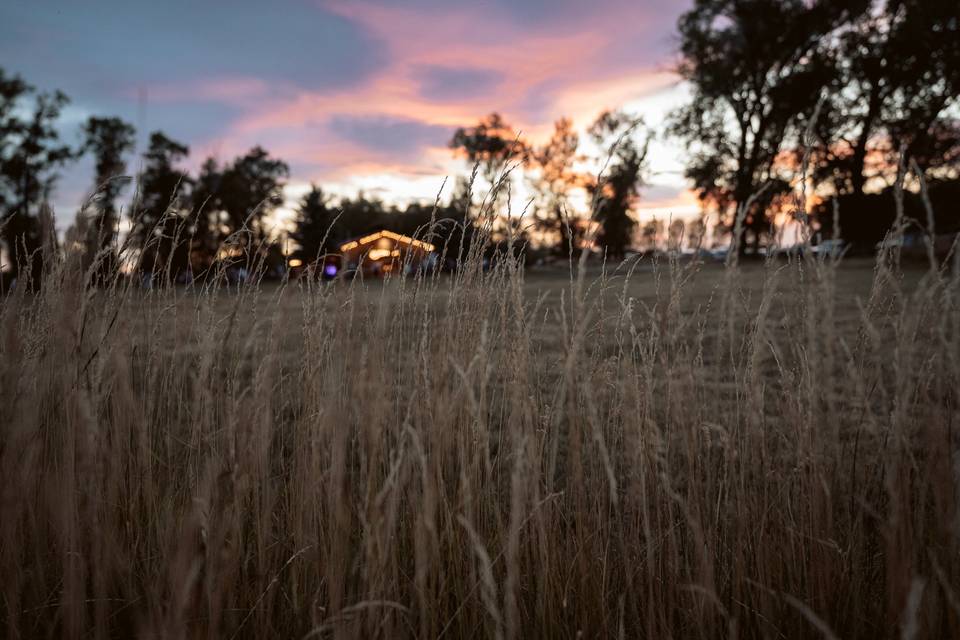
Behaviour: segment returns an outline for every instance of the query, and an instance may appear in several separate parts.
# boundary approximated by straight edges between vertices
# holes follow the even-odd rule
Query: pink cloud
[[[518,21],[506,6],[452,6],[446,3],[383,4],[364,0],[330,0],[322,2],[323,8],[357,24],[387,49],[386,63],[357,87],[323,90],[278,90],[261,80],[233,78],[167,94],[171,99],[188,94],[244,107],[243,112],[216,144],[224,155],[238,154],[251,144],[261,143],[281,157],[318,168],[313,180],[362,173],[443,171],[437,160],[445,152],[444,128],[466,125],[495,109],[535,142],[548,136],[555,118],[569,116],[583,128],[601,111],[663,90],[677,82],[675,76],[664,69],[670,54],[666,25],[672,26],[683,7],[674,2],[640,3],[619,1],[584,8],[583,3],[557,3],[558,9],[543,20]],[[418,139],[416,148],[399,153],[344,137],[335,127],[345,118],[410,120],[436,129],[437,140]],[[450,93],[441,100],[432,98],[423,74],[439,68],[453,75],[458,69],[484,86]]]

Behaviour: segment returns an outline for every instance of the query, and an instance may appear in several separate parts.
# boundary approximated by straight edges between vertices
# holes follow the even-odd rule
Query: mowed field
[[[880,261],[747,263],[739,266],[641,261],[634,266],[524,269],[507,260],[485,273],[473,259],[459,273],[386,281],[143,290],[125,287],[84,292],[63,264],[37,297],[12,297],[2,306],[0,536],[4,623],[10,637],[65,636],[112,637],[649,637],[950,637],[960,630],[960,526],[956,388],[960,388],[960,313],[956,278],[889,258]]]

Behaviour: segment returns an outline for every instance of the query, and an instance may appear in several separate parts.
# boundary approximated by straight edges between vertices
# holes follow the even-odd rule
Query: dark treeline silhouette
[[[586,247],[585,238],[591,221],[597,225],[592,235],[595,245],[611,258],[620,259],[632,247],[636,219],[632,214],[638,202],[647,171],[646,155],[651,136],[641,125],[641,121],[621,111],[603,111],[587,132],[601,153],[592,159],[600,171],[595,174],[578,167],[587,158],[579,152],[580,139],[569,119],[561,118],[555,122],[553,134],[544,145],[538,147],[529,143],[497,113],[489,114],[473,127],[457,129],[450,144],[451,148],[481,171],[486,182],[495,186],[492,201],[495,206],[512,171],[519,169],[528,169],[531,185],[537,195],[533,202],[533,224],[524,226],[521,222],[515,232],[525,238],[528,231],[535,230],[548,239],[550,253],[565,256]],[[570,195],[577,189],[585,190],[589,198],[589,219],[571,206]],[[508,218],[504,223],[517,225],[516,218]]]
[[[464,158],[471,176],[458,178],[448,197],[432,203],[414,202],[401,207],[364,194],[336,199],[314,184],[296,205],[292,229],[278,227],[274,213],[284,202],[282,193],[290,174],[288,165],[259,146],[225,164],[208,157],[194,176],[185,168],[191,149],[160,131],[152,132],[141,158],[139,176],[126,175],[136,136],[133,126],[117,117],[91,117],[82,125],[77,146],[64,143],[55,124],[67,98],[61,93],[39,94],[21,78],[0,73],[4,101],[0,104],[4,249],[9,267],[4,286],[27,275],[26,282],[38,282],[43,263],[43,237],[57,242],[46,203],[56,185],[59,169],[84,155],[93,156],[94,172],[88,199],[65,234],[66,249],[77,252],[92,282],[104,284],[121,271],[138,277],[147,285],[182,283],[216,274],[237,275],[256,269],[264,276],[283,276],[291,259],[307,266],[337,252],[343,242],[383,229],[409,236],[427,236],[450,268],[469,246],[476,225],[489,225],[493,241],[487,252],[525,250],[532,233],[537,235],[537,257],[569,255],[585,246],[590,223],[569,204],[572,192],[579,189],[590,196],[596,226],[595,245],[618,259],[631,247],[636,223],[631,213],[637,202],[644,175],[647,143],[634,140],[638,122],[621,112],[603,112],[588,133],[603,152],[603,178],[576,167],[585,157],[579,153],[579,138],[570,119],[557,120],[553,136],[542,146],[531,145],[497,112],[480,119],[477,125],[456,130],[449,144],[454,154]],[[524,172],[535,195],[531,216],[503,215],[511,201],[508,195],[519,172]],[[31,98],[35,104],[33,120],[23,119],[24,106]]]
[[[721,222],[732,228],[738,211],[742,214],[742,249],[769,241],[769,217],[785,208],[806,161],[817,196],[826,202],[816,209],[825,231],[833,229],[833,198],[838,202],[841,236],[860,245],[881,239],[896,216],[895,198],[879,195],[896,185],[899,167],[916,168],[903,184],[918,193],[921,181],[940,183],[931,192],[956,191],[946,183],[957,181],[960,156],[960,121],[957,109],[960,92],[960,5],[954,0],[816,0],[699,0],[679,21],[682,61],[678,70],[694,90],[691,101],[674,115],[671,131],[686,141],[690,156],[686,173],[704,204],[720,214]],[[949,205],[939,215],[956,218],[957,209]],[[944,219],[943,230],[958,226]]]
[[[267,274],[281,275],[292,257],[306,264],[337,250],[341,242],[383,228],[407,235],[428,233],[452,256],[451,241],[462,249],[475,225],[490,224],[494,238],[544,257],[566,256],[586,247],[618,260],[635,248],[698,246],[706,235],[707,223],[665,225],[656,220],[639,225],[634,214],[647,173],[647,150],[651,136],[636,118],[621,112],[603,112],[586,132],[600,153],[587,159],[570,119],[558,119],[551,137],[538,147],[496,112],[455,131],[448,145],[473,174],[459,178],[444,201],[398,207],[364,195],[336,200],[316,185],[298,203],[292,229],[277,228],[275,215],[290,174],[288,165],[259,146],[226,163],[207,158],[195,176],[185,170],[190,148],[160,132],[151,133],[138,176],[126,176],[135,138],[133,126],[116,117],[91,117],[82,125],[77,145],[62,141],[57,121],[69,98],[60,92],[43,92],[0,68],[0,233],[7,270],[2,283],[39,281],[44,257],[57,241],[48,201],[62,167],[86,154],[94,160],[91,194],[65,238],[68,249],[79,251],[91,279],[102,282],[121,265],[147,282],[188,281],[209,274],[258,266]],[[895,222],[901,237],[957,233],[960,223],[957,200],[960,160],[960,7],[954,0],[698,0],[678,21],[680,60],[677,70],[691,88],[691,99],[672,114],[667,133],[684,141],[688,152],[686,175],[703,204],[704,215],[719,218],[715,239],[727,231],[743,252],[776,242],[772,219],[779,213],[813,212],[820,239],[836,235],[857,251],[873,251]],[[522,173],[533,196],[520,216],[509,193]],[[575,192],[586,205],[573,205]]]
[[[39,280],[42,269],[43,242],[45,237],[51,237],[50,228],[53,223],[49,211],[40,207],[56,184],[58,168],[76,157],[78,151],[62,143],[56,128],[57,119],[68,100],[62,92],[40,93],[18,76],[9,76],[0,68],[0,217],[0,229],[14,277],[23,276],[35,282]]]

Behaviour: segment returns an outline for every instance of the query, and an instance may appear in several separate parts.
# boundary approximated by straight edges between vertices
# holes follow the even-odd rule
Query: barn
[[[433,244],[387,230],[381,230],[347,242],[339,246],[344,268],[361,270],[364,275],[379,276],[403,271],[410,272],[433,265],[435,258],[435,248]]]

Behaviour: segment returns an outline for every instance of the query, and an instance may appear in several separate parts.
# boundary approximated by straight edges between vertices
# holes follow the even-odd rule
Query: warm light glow
[[[288,262],[289,267],[294,268],[302,266],[303,262],[301,259],[299,259],[293,258],[295,259],[290,259]]]
[[[386,238],[409,245],[431,253],[435,248],[433,244],[425,242],[387,230],[383,230],[363,237],[358,240],[349,242],[344,244],[340,247],[341,252],[349,251],[361,245],[369,244],[382,238]],[[369,252],[372,256],[374,251]]]
[[[236,258],[243,256],[245,253],[243,247],[231,246],[227,246],[225,247],[221,247],[217,253],[217,259]]]
[[[383,258],[390,257],[400,257],[400,250],[378,249],[372,249],[368,254],[369,259],[374,261],[379,260]]]

